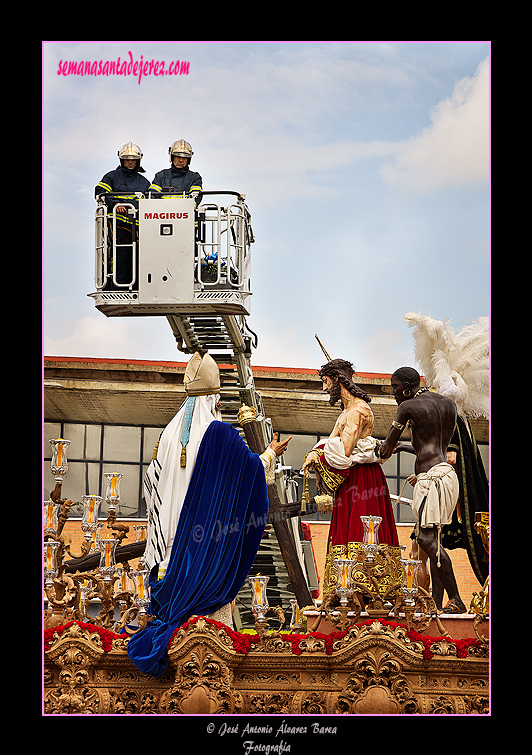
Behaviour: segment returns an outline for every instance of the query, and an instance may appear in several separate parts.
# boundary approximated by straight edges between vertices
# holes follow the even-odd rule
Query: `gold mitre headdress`
[[[220,392],[220,378],[219,369],[213,358],[207,353],[202,356],[199,352],[196,352],[190,360],[187,366],[184,377],[184,384],[187,395],[191,396],[212,395]]]

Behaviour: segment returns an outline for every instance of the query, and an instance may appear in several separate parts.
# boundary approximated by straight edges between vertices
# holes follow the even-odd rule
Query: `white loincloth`
[[[417,479],[413,492],[413,499],[412,508],[420,527],[425,527],[441,526],[450,523],[459,495],[459,482],[454,468],[446,462],[441,462],[425,472],[416,475]],[[419,513],[423,501],[426,501],[419,521]]]

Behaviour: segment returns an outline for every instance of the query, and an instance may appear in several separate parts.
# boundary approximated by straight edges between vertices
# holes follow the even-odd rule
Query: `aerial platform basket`
[[[95,292],[88,295],[95,300],[95,307],[108,317],[167,315],[250,315],[250,247],[254,240],[250,222],[251,216],[244,201],[245,196],[236,192],[221,192],[207,191],[202,193],[202,203],[196,208],[195,199],[176,194],[148,195],[137,194],[135,200],[120,201],[118,206],[126,209],[128,222],[124,223],[117,211],[117,204],[110,211],[103,198],[99,201],[95,218]]]

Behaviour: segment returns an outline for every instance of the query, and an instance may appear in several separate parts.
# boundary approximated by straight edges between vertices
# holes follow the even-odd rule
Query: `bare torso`
[[[340,436],[343,444],[346,456],[350,456],[354,449],[359,439],[367,437],[372,434],[374,423],[374,416],[369,406],[364,400],[357,398],[352,398],[348,405],[338,417],[330,437]]]
[[[447,460],[447,450],[453,434],[456,422],[456,408],[454,402],[436,393],[426,392],[419,396],[403,403],[399,407],[409,414],[405,418],[409,420],[412,436],[412,447],[416,455],[415,470],[416,474],[427,471],[432,467]]]

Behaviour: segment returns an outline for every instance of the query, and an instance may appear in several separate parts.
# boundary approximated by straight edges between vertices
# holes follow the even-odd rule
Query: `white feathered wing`
[[[418,364],[428,386],[433,388],[437,392],[454,400],[460,414],[472,419],[483,417],[489,419],[489,317],[482,317],[457,332],[451,327],[449,318],[442,322],[421,314],[407,313],[403,319],[413,330],[415,360]]]

